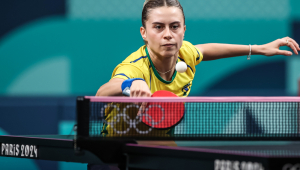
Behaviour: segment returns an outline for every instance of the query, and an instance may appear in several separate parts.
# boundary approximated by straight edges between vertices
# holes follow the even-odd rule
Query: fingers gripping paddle
[[[150,126],[154,128],[161,129],[170,128],[178,124],[182,119],[184,115],[185,108],[183,102],[150,102],[152,103],[148,103],[143,114],[140,115],[143,123]],[[162,90],[154,92],[151,97],[178,97],[177,95],[171,92],[163,90]]]

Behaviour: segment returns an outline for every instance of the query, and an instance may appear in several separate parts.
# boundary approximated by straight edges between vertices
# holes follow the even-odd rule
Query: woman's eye
[[[160,29],[163,28],[159,25],[155,26],[156,29]]]
[[[174,25],[173,27],[172,25],[172,29],[176,29],[174,30],[178,29],[179,26],[178,25]]]

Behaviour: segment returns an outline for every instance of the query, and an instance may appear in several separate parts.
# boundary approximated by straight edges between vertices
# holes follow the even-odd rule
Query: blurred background
[[[143,44],[139,29],[141,25],[141,13],[144,0],[22,0],[5,0],[0,2],[0,126],[0,134],[21,135],[50,134],[70,134],[76,118],[76,96],[85,95],[95,95],[99,87],[110,79],[114,67]],[[300,43],[300,0],[184,0],[181,3],[185,11],[187,31],[184,39],[194,44],[211,43],[250,44],[263,44],[286,36],[290,36]],[[296,96],[298,92],[298,79],[300,75],[300,56],[295,55],[290,57],[280,56],[269,57],[261,56],[252,56],[249,62],[245,56],[214,61],[202,62],[197,66],[196,74],[191,92],[191,96]],[[4,158],[0,157],[0,169],[64,170],[71,169],[86,169],[86,164],[77,164],[61,162],[41,161],[21,159],[19,164],[14,163],[17,159]]]

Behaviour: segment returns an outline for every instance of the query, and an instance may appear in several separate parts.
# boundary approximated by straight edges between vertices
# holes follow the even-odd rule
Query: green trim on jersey
[[[155,75],[160,81],[166,84],[168,84],[172,83],[175,78],[177,73],[176,68],[174,73],[174,75],[173,73],[172,79],[171,81],[167,81],[162,78],[159,74],[154,66],[154,64],[153,64],[149,54],[148,51],[147,46],[145,49],[148,59],[149,60]],[[176,62],[177,64],[177,61]]]
[[[175,127],[170,128],[170,131],[166,133],[169,135],[173,136],[175,133]]]
[[[103,136],[104,138],[107,134],[108,135],[107,125],[108,126],[106,123],[103,123],[103,127],[101,133]]]

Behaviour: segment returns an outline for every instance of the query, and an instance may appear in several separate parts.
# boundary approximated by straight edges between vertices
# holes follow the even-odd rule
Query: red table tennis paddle
[[[178,124],[182,119],[184,115],[185,111],[184,103],[182,102],[150,102],[152,103],[148,103],[145,109],[144,113],[140,114],[142,122],[149,126],[153,128],[162,129],[170,128]],[[162,90],[154,92],[151,97],[178,97],[177,95],[171,92],[163,90]]]

